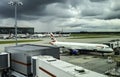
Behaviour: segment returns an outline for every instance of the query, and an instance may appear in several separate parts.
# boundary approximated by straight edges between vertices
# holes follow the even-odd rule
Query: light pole
[[[18,1],[11,1],[7,4],[14,6],[15,12],[15,19],[14,17],[15,21],[15,25],[14,23],[15,30],[15,34],[16,46],[18,45],[17,36],[17,7],[21,5],[23,5],[23,3]]]

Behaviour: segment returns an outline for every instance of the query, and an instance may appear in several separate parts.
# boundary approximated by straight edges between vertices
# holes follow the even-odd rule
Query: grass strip
[[[17,42],[19,43],[30,42],[34,42],[41,41],[43,40],[18,40]],[[8,40],[10,41],[4,40],[6,41],[0,41],[0,44],[7,44],[12,43],[16,43],[16,41],[15,40]]]
[[[68,39],[82,39],[87,38],[85,39],[90,38],[106,38],[115,37],[119,37],[119,35],[107,34],[109,35],[105,34],[72,34],[70,38]]]

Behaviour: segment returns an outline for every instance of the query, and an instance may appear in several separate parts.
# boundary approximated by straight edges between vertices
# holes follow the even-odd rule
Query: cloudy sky
[[[36,32],[43,32],[48,31],[46,32],[58,31],[62,31],[68,32],[73,31],[71,32],[79,31],[77,32],[84,31],[120,31],[120,0],[18,0],[23,2],[23,6],[18,6],[18,25],[16,26],[23,27],[34,27]],[[0,26],[14,26],[14,7],[7,4],[10,1],[12,0],[0,0]]]

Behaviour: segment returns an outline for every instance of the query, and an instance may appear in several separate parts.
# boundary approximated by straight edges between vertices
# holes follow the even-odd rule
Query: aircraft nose
[[[111,48],[109,48],[109,51],[113,52],[113,49]]]

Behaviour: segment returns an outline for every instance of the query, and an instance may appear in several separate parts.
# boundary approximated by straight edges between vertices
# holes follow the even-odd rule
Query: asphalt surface
[[[107,58],[99,56],[94,55],[90,56],[92,55],[84,55],[86,54],[82,55],[84,54],[76,56],[75,55],[71,56],[61,56],[61,60],[74,64],[78,66],[80,66],[93,71],[103,74],[109,69],[111,69],[115,67],[115,63],[109,63],[107,62]]]

